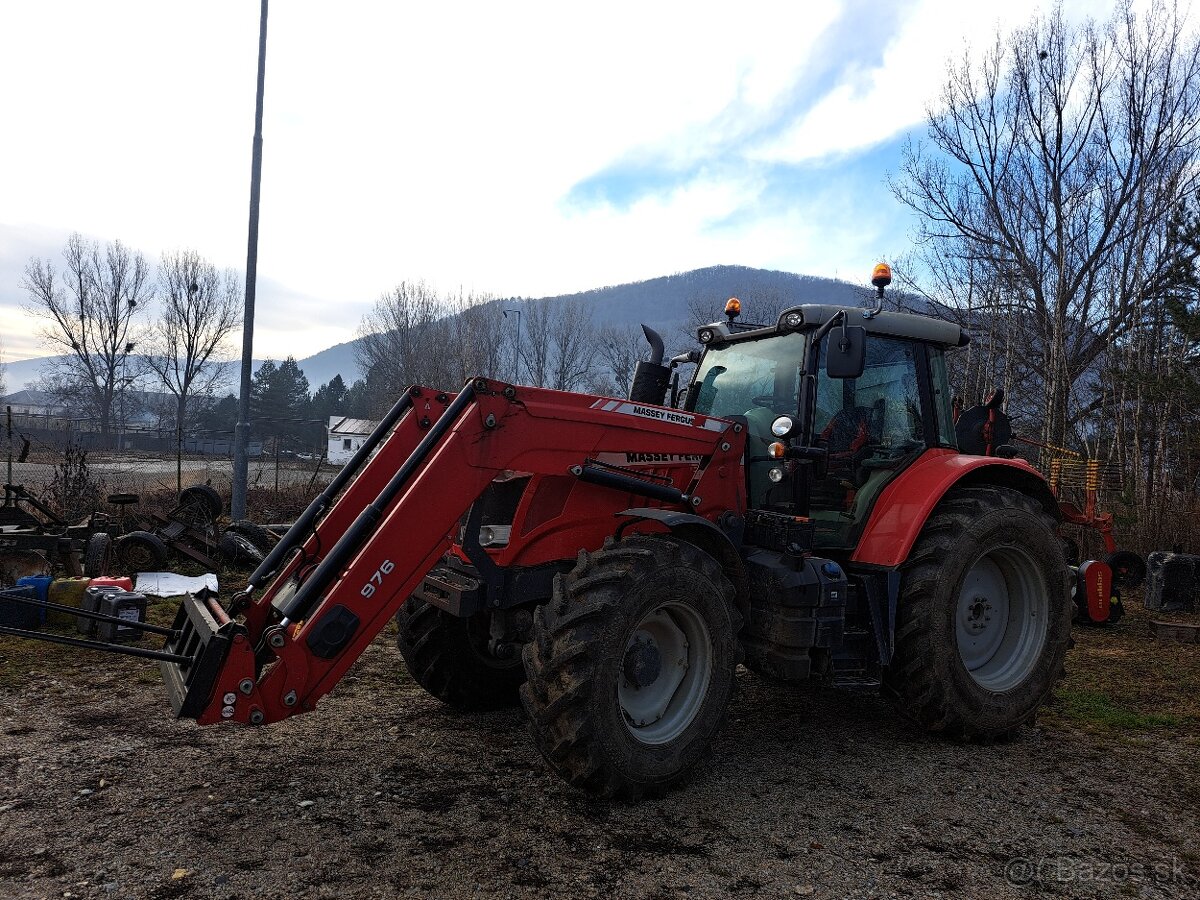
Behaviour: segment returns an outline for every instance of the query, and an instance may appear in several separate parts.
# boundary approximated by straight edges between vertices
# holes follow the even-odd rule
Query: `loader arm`
[[[226,720],[263,725],[312,708],[331,690],[450,546],[457,522],[495,477],[506,470],[576,476],[589,490],[622,492],[632,499],[628,505],[685,508],[714,522],[725,511],[744,514],[745,492],[742,462],[746,434],[739,424],[660,407],[535,388],[517,387],[481,378],[470,381],[456,396],[415,388],[432,403],[414,403],[305,540],[303,553],[294,554],[257,599],[243,591],[229,615],[210,598],[186,599],[165,650],[191,658],[191,663],[161,662],[175,714],[207,723]],[[689,485],[668,485],[594,463],[599,454],[614,452],[687,455],[701,458]]]

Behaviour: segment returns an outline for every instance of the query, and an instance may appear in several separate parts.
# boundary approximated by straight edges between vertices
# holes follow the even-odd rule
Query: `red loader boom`
[[[610,508],[614,517],[628,507],[668,505],[711,518],[727,511],[744,512],[745,485],[740,475],[745,436],[741,424],[635,403],[505,384],[478,377],[456,395],[414,386],[401,402],[395,430],[319,522],[310,521],[321,509],[303,517],[292,530],[312,528],[298,553],[299,534],[288,534],[279,549],[292,555],[260,596],[254,598],[255,576],[229,609],[244,618],[239,624],[208,597],[189,598],[183,603],[166,651],[188,657],[188,662],[160,662],[176,714],[206,723],[226,720],[263,725],[316,707],[452,545],[459,520],[490,483],[506,470],[571,476],[593,487],[595,509]],[[683,467],[692,477],[679,487],[598,460],[611,453],[652,455],[660,460],[700,458],[700,465]],[[259,568],[277,565],[278,555]]]

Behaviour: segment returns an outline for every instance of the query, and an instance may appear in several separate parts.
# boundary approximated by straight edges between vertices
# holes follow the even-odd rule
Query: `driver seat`
[[[846,406],[833,415],[824,429],[817,437],[817,442],[828,450],[826,477],[813,484],[812,499],[814,505],[836,510],[850,510],[854,505],[856,492],[865,482],[869,474],[861,469],[859,461],[868,454],[863,448],[880,443],[884,411],[882,397],[870,406]]]

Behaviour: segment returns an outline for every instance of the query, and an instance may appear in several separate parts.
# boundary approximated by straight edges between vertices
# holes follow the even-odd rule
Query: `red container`
[[[124,591],[132,591],[133,587],[132,579],[128,577],[121,577],[107,576],[89,579],[88,587],[112,586],[117,587]]]

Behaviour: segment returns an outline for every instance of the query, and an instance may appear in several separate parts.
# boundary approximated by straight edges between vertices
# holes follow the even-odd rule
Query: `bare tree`
[[[523,308],[525,322],[518,350],[525,378],[531,385],[569,391],[579,390],[590,384],[595,369],[598,349],[597,331],[593,324],[590,310],[580,302],[538,300],[526,302]]]
[[[175,426],[177,450],[181,448],[183,432],[188,423],[189,398],[210,394],[226,377],[225,363],[229,356],[228,337],[241,322],[242,306],[242,286],[238,275],[230,269],[223,273],[193,250],[181,250],[164,254],[159,269],[159,296],[162,307],[161,316],[153,326],[145,361],[160,383],[175,399]]]
[[[517,354],[527,382],[532,386],[545,387],[550,385],[553,360],[553,343],[552,334],[555,318],[551,303],[543,300],[527,302],[523,308],[525,323]]]
[[[460,292],[446,301],[449,315],[445,322],[449,342],[443,349],[450,354],[450,385],[457,387],[473,376],[497,377],[509,369],[505,366],[509,340],[499,306],[491,295]]]
[[[649,354],[649,345],[641,328],[626,324],[621,326],[606,326],[597,333],[597,348],[600,361],[606,366],[613,393],[623,396],[627,396],[631,387],[637,362],[647,358]]]
[[[554,351],[550,386],[556,390],[571,391],[579,390],[587,383],[595,365],[597,342],[590,309],[581,302],[558,302],[555,307],[550,334],[551,342]]]
[[[376,387],[389,396],[372,398],[372,406],[381,410],[389,406],[395,397],[411,384],[442,385],[449,381],[444,348],[435,337],[436,324],[447,312],[444,300],[427,283],[404,281],[379,297],[370,313],[365,315],[359,327],[358,362],[363,372],[369,374]]]
[[[1027,387],[1038,391],[1044,439],[1060,444],[1094,406],[1079,395],[1085,374],[1138,319],[1148,301],[1158,293],[1167,263],[1166,226],[1180,199],[1193,193],[1198,183],[1194,156],[1200,145],[1200,52],[1175,7],[1153,7],[1141,18],[1125,4],[1107,25],[1068,26],[1058,8],[1007,38],[999,37],[979,60],[969,54],[951,68],[941,99],[929,112],[929,147],[910,146],[892,188],[897,198],[920,215],[920,241],[961,277],[941,301],[961,308],[965,289],[986,318],[999,317],[1005,336],[1018,335],[1017,352],[1029,361]]]
[[[24,309],[45,322],[39,334],[65,357],[49,374],[49,381],[63,385],[64,389],[84,401],[98,421],[102,435],[110,434],[114,398],[129,388],[128,357],[139,341],[144,330],[138,325],[138,316],[154,295],[146,259],[115,240],[102,250],[97,243],[88,244],[77,232],[69,238],[63,252],[65,267],[60,280],[51,261],[34,257],[26,266],[22,286],[29,296]]]
[[[465,292],[443,296],[423,282],[403,282],[380,297],[360,325],[359,362],[375,395],[370,402],[376,412],[386,408],[398,393],[413,383],[456,389],[472,376],[496,377],[504,370],[509,341],[498,305],[490,295]]]

